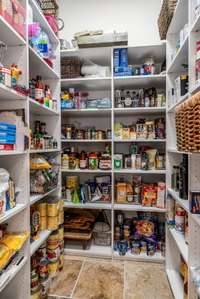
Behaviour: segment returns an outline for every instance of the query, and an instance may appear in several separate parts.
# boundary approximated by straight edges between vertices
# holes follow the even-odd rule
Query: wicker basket
[[[107,223],[103,222],[96,222],[94,228],[93,232],[93,236],[94,244],[98,246],[110,246],[111,244],[111,232],[110,227]]]
[[[61,77],[64,78],[76,78],[81,77],[81,67],[82,63],[80,59],[77,57],[64,57],[66,58],[62,58],[61,63]]]
[[[200,152],[200,92],[198,92],[187,100],[187,101],[176,108],[176,112],[175,121],[176,125],[177,141],[177,146],[178,150],[183,151],[196,152]]]
[[[167,32],[171,21],[172,19],[175,8],[176,8],[177,0],[163,0],[163,2],[160,13],[158,19],[158,24],[159,32],[161,40],[166,39]]]

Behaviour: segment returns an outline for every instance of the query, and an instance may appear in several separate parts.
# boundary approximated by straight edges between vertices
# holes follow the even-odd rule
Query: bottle
[[[137,146],[138,145],[135,144],[131,145],[130,151],[131,155],[131,168],[134,169],[136,168],[136,160]]]
[[[37,76],[36,78],[35,89],[35,100],[41,104],[44,104],[44,87],[42,82],[42,78],[41,76]]]
[[[86,169],[87,167],[87,155],[83,150],[80,155],[79,165],[80,169]]]
[[[132,105],[132,99],[129,91],[127,91],[125,96],[125,100],[124,101],[125,107],[131,107]]]

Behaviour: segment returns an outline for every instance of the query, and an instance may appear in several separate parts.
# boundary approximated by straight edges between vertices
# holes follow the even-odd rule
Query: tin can
[[[54,261],[56,262],[50,262],[49,265],[49,274],[50,278],[51,278],[55,277],[58,270],[58,261]]]
[[[47,214],[49,217],[53,217],[58,215],[59,207],[59,200],[57,199],[49,199],[47,202]]]
[[[47,229],[50,230],[54,230],[58,229],[58,216],[53,216],[55,217],[48,217],[47,220]]]
[[[39,212],[41,217],[45,217],[47,214],[47,203],[46,202],[42,202],[38,204],[37,205],[37,209]]]
[[[47,217],[46,216],[42,216],[41,218],[40,216],[40,222],[39,227],[40,231],[46,230],[47,226]]]

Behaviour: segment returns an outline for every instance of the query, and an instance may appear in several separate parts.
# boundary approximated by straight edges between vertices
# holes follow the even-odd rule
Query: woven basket
[[[47,15],[52,15],[56,17],[58,14],[58,7],[59,9],[58,5],[57,0],[37,0],[40,2],[40,6],[43,11],[44,14]]]
[[[186,101],[186,102],[177,107],[176,110],[175,120],[177,137],[177,146],[178,150],[183,151],[196,152],[200,152],[200,92],[198,92],[187,100]]]
[[[166,39],[167,32],[171,21],[172,19],[175,8],[176,8],[177,0],[163,0],[163,2],[160,13],[158,19],[158,24],[159,32],[161,40]]]
[[[81,67],[82,63],[80,59],[77,57],[64,57],[66,58],[62,58],[61,63],[61,77],[64,78],[74,78],[81,77]]]

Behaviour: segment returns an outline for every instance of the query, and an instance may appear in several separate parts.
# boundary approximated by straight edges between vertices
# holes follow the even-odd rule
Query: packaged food
[[[184,233],[185,229],[185,210],[183,208],[179,207],[176,208],[175,221],[175,229],[181,233]]]
[[[127,183],[126,187],[126,191],[127,195],[126,193],[127,198],[126,198],[128,202],[131,202],[129,203],[133,202],[133,188],[131,184],[129,183]]]
[[[118,203],[122,203],[126,202],[126,194],[127,196],[126,189],[127,191],[126,187],[126,183],[117,183],[117,201]]]
[[[31,157],[30,162],[30,168],[31,170],[42,169],[50,169],[52,167],[48,162],[43,156],[36,155],[33,157]]]
[[[47,216],[54,217],[54,216],[58,216],[59,208],[59,200],[55,198],[54,200],[54,198],[50,198],[49,200],[48,198],[47,205]]]
[[[163,208],[164,210],[165,206],[165,196],[166,184],[163,182],[158,182],[157,187],[157,201],[156,206],[159,208]]]
[[[156,168],[156,157],[157,149],[148,149],[150,150],[146,150],[146,152],[148,156],[148,169],[151,170],[155,170]]]
[[[136,231],[138,235],[147,237],[151,237],[154,233],[154,223],[152,221],[148,220],[138,220],[136,226]]]
[[[121,154],[115,154],[113,158],[114,160],[114,169],[118,170],[116,169],[122,169],[123,167],[123,155]]]
[[[142,198],[142,204],[143,206],[147,206],[151,207],[152,206],[156,206],[157,198],[157,193],[156,186],[153,184],[145,184],[143,185]]]

